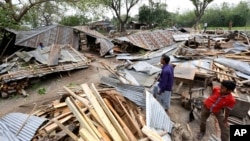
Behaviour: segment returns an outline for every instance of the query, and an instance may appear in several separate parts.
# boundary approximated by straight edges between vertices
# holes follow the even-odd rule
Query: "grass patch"
[[[39,83],[35,83],[31,85],[31,89],[33,90],[37,90],[41,85],[41,83],[37,82]]]
[[[46,89],[44,88],[39,88],[38,90],[38,94],[41,95],[47,94],[46,93]]]
[[[232,30],[240,30],[241,31],[250,30],[250,26],[246,26],[248,27],[232,27],[231,31]],[[228,30],[228,27],[208,27],[207,30],[214,30],[219,29]]]

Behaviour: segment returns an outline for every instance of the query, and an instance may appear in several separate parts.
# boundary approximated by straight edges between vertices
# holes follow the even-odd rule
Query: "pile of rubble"
[[[146,98],[139,100],[144,103],[143,107],[134,103],[113,88],[97,89],[94,85],[88,86],[88,84],[82,84],[81,87],[77,87],[71,88],[64,86],[64,90],[60,91],[62,95],[60,99],[57,99],[49,103],[40,106],[35,105],[30,115],[25,116],[20,113],[12,113],[7,115],[0,120],[1,125],[0,130],[4,127],[8,129],[3,136],[7,138],[6,136],[11,134],[14,138],[11,140],[31,140],[35,141],[54,140],[64,140],[69,137],[75,140],[80,140],[78,141],[87,140],[92,141],[103,140],[107,141],[114,140],[125,141],[148,140],[171,140],[171,136],[167,134],[172,132],[173,123],[160,105],[148,91],[143,91],[141,96]]]
[[[26,96],[27,95],[24,89],[29,85],[29,79],[43,76],[49,74],[59,72],[68,71],[76,69],[80,69],[87,68],[89,64],[89,60],[81,53],[76,50],[69,45],[51,45],[53,46],[46,47],[42,49],[38,48],[32,51],[20,51],[16,52],[12,55],[6,58],[0,66],[1,69],[0,74],[0,82],[1,86],[0,88],[1,96],[4,97],[8,96],[10,94],[17,93],[22,94]]]

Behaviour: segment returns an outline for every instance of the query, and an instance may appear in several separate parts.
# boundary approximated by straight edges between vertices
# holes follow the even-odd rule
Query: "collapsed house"
[[[25,89],[29,84],[29,79],[37,77],[41,77],[52,73],[68,71],[76,69],[80,69],[87,68],[89,64],[89,60],[82,54],[69,45],[52,45],[42,49],[38,48],[36,50],[25,52],[27,51],[19,51],[5,59],[5,62],[0,65],[0,70],[1,89],[0,87],[1,96],[3,97],[13,93],[18,93],[26,95]]]
[[[110,39],[98,32],[94,30],[91,30],[89,27],[85,26],[77,26],[73,28],[78,31],[80,36],[81,45],[88,48],[99,51],[100,55],[103,56],[109,53],[112,53],[112,49],[114,46]]]

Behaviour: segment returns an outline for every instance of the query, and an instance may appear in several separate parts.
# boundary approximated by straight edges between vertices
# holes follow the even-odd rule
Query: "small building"
[[[95,21],[97,22],[93,22],[88,24],[90,28],[95,30],[100,31],[108,32],[113,29],[114,29],[114,25],[111,25],[113,24],[109,21]]]
[[[141,27],[143,27],[147,26],[147,24],[136,22],[138,21],[132,21],[128,23],[128,29],[141,29]]]

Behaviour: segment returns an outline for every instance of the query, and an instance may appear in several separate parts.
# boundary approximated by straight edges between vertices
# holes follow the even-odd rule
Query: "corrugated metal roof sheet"
[[[33,116],[31,114],[30,118],[29,115],[21,113],[11,113],[5,116],[1,119],[4,124],[9,128],[12,133],[17,134],[20,129],[19,135],[18,133],[17,138],[21,141],[30,141],[33,137],[37,130],[47,119],[39,117]],[[27,118],[27,122],[25,122],[26,120]],[[24,126],[22,125],[24,124]],[[23,126],[23,129],[22,127]]]
[[[6,126],[2,120],[0,120],[0,141],[20,141],[18,139],[15,135],[15,134],[11,132],[7,126]]]
[[[24,78],[28,78],[39,77],[52,73],[64,71],[67,71],[75,69],[87,68],[89,63],[87,58],[82,54],[75,50],[75,49],[68,45],[60,45],[61,50],[62,48],[59,60],[59,65],[53,66],[49,66],[47,65],[50,51],[50,47],[46,47],[42,50],[39,48],[35,50],[30,52],[24,53],[26,55],[22,55],[27,57],[27,53],[29,55],[28,58],[30,58],[34,57],[38,62],[31,64],[33,63],[26,64],[19,59],[17,64],[17,60],[16,60],[14,65],[9,69],[7,73],[0,75],[2,81],[7,82],[15,80],[19,80]],[[37,63],[39,62],[43,64],[41,64]],[[18,55],[22,54],[22,52]],[[26,59],[21,58],[24,60]],[[8,64],[11,65],[13,64]],[[5,70],[7,69],[6,67]]]
[[[174,40],[177,41],[187,41],[191,35],[189,34],[176,34],[174,35],[173,36]]]
[[[172,36],[173,35],[173,31],[167,30],[155,30],[157,31],[149,32],[145,32],[133,34],[125,37],[120,37],[115,39],[119,41],[124,41],[132,43],[134,45],[150,51],[165,47],[170,45],[174,43]]]
[[[95,38],[104,38],[109,39],[107,37],[95,30],[91,30],[88,26],[74,26],[76,27],[72,27],[77,30],[85,33],[86,34]]]
[[[146,125],[149,127],[157,129],[161,129],[166,131],[170,133],[171,133],[173,125],[173,123],[170,119],[166,113],[164,109],[161,105],[153,96],[153,94],[152,94],[147,91],[146,92]]]
[[[53,44],[62,44],[60,45],[66,44],[70,44],[72,47],[77,48],[79,47],[79,38],[77,34],[75,32],[74,34],[73,28],[60,25],[50,25],[52,26],[47,26],[38,28],[33,30],[27,31],[16,31],[8,29],[6,29],[6,30],[15,34],[16,34],[16,38],[15,45],[28,47],[37,48],[40,42],[43,43],[44,46],[49,46]]]
[[[110,51],[114,46],[114,45],[109,38],[108,38],[102,34],[94,30],[91,30],[89,27],[85,26],[77,26],[73,28],[79,31],[84,32],[86,35],[96,38],[96,43],[98,44],[99,42],[100,46],[100,55],[103,56],[109,52],[107,51]]]
[[[132,85],[119,83],[119,80],[113,78],[107,77],[102,77],[100,81],[102,83],[113,87],[125,97],[127,98],[139,106],[145,109],[146,105],[146,98],[144,93],[144,89],[146,89],[142,86],[134,86]]]
[[[139,72],[137,72],[133,70],[127,70],[127,72],[129,72],[136,80],[140,85],[141,86],[150,87],[154,84],[155,80],[156,76],[157,78],[158,73],[152,74],[154,75],[149,75],[145,73]]]
[[[96,41],[96,43],[100,43],[100,55],[103,56],[106,54],[108,53],[106,52],[109,52],[114,46],[114,45],[110,40],[103,38],[97,38]]]
[[[144,61],[141,61],[137,62],[131,66],[136,70],[136,71],[141,72],[147,73],[148,75],[152,75],[156,73],[161,71],[161,69],[150,64]]]

